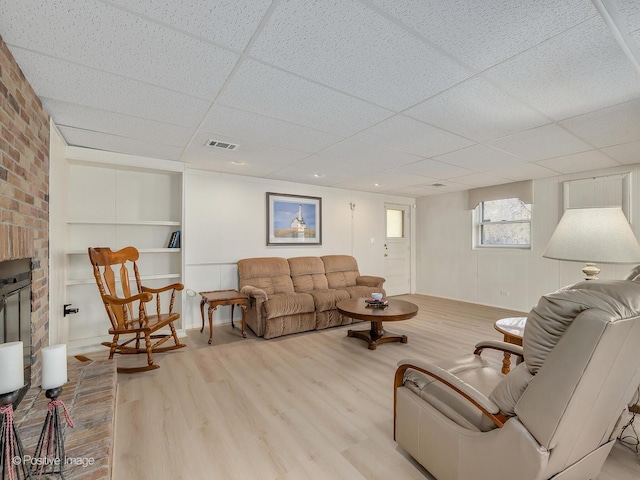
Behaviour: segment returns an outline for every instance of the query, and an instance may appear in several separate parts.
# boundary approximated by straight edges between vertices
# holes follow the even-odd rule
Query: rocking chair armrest
[[[107,295],[103,296],[104,301],[116,305],[123,305],[137,301],[147,302],[151,301],[153,297],[150,293],[145,293],[143,292],[129,297],[123,298]]]
[[[395,376],[394,399],[397,393],[397,388],[403,385],[404,381],[404,374],[407,369],[414,369],[430,377],[443,384],[462,396],[481,411],[485,415],[498,427],[502,427],[506,421],[506,417],[501,413],[497,404],[475,388],[449,372],[435,365],[418,360],[409,359],[399,361]]]
[[[180,283],[176,283],[169,285],[159,288],[154,288],[142,286],[142,290],[143,292],[147,292],[155,294],[156,293],[160,293],[173,289],[180,291],[184,289],[184,285]]]
[[[485,349],[499,350],[500,351],[518,356],[522,359],[524,359],[523,347],[513,344],[506,342],[500,341],[489,340],[485,341],[482,341],[476,344],[475,347],[474,354],[478,355]]]

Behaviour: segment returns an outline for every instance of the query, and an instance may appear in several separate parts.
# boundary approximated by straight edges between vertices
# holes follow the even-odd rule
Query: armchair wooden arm
[[[401,360],[396,371],[394,381],[394,440],[396,439],[395,424],[397,401],[397,389],[404,385],[404,375],[407,369],[413,369],[426,375],[445,385],[466,399],[477,408],[494,423],[497,427],[501,428],[508,418],[500,412],[498,406],[491,400],[475,388],[461,380],[454,375],[439,367],[422,361],[413,360]]]
[[[158,288],[154,288],[143,286],[140,287],[140,290],[147,293],[154,294],[156,299],[156,313],[159,317],[162,311],[161,304],[161,298],[160,294],[171,290],[170,302],[169,300],[168,314],[172,314],[175,301],[175,292],[180,291],[184,289],[184,285],[180,283],[175,283],[170,285]]]
[[[517,345],[501,341],[489,340],[487,341],[482,341],[476,344],[475,347],[474,354],[479,355],[485,349],[489,349],[496,350],[511,354],[518,356],[522,361],[524,358],[524,354],[523,347]]]
[[[130,297],[124,298],[117,297],[109,295],[104,295],[103,300],[111,305],[123,305],[139,301],[147,302],[151,301],[153,297],[150,293],[140,293]]]
[[[159,288],[154,288],[143,286],[141,287],[143,292],[147,292],[155,294],[164,292],[173,289],[177,291],[180,291],[184,289],[184,285],[180,283],[176,283],[169,285]]]

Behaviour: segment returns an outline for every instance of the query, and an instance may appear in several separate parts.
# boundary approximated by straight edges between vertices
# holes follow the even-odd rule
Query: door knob
[[[386,253],[385,252],[384,257],[388,257],[388,253]]]

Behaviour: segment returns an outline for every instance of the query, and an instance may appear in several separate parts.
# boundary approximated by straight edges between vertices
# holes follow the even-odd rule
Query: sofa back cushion
[[[325,274],[324,264],[319,257],[296,257],[288,259],[293,286],[296,292],[308,292],[316,290],[326,290],[329,288],[327,278]]]
[[[294,289],[290,274],[289,264],[285,258],[277,257],[264,257],[262,258],[250,258],[239,260],[238,263],[239,289],[245,286],[251,286],[259,288],[263,290],[269,295],[284,293],[293,293]]]
[[[324,265],[325,272],[328,283],[328,287],[332,289],[339,289],[356,285],[356,279],[360,276],[356,259],[354,257],[346,255],[328,255],[320,257]]]

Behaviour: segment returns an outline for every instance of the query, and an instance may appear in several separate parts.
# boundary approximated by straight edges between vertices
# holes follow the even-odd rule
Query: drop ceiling
[[[0,34],[69,145],[73,145],[182,162],[193,168],[286,181],[414,197],[629,164],[640,163],[640,0],[273,0],[34,0],[28,1],[0,0]],[[239,145],[232,150],[207,146],[210,140]]]

